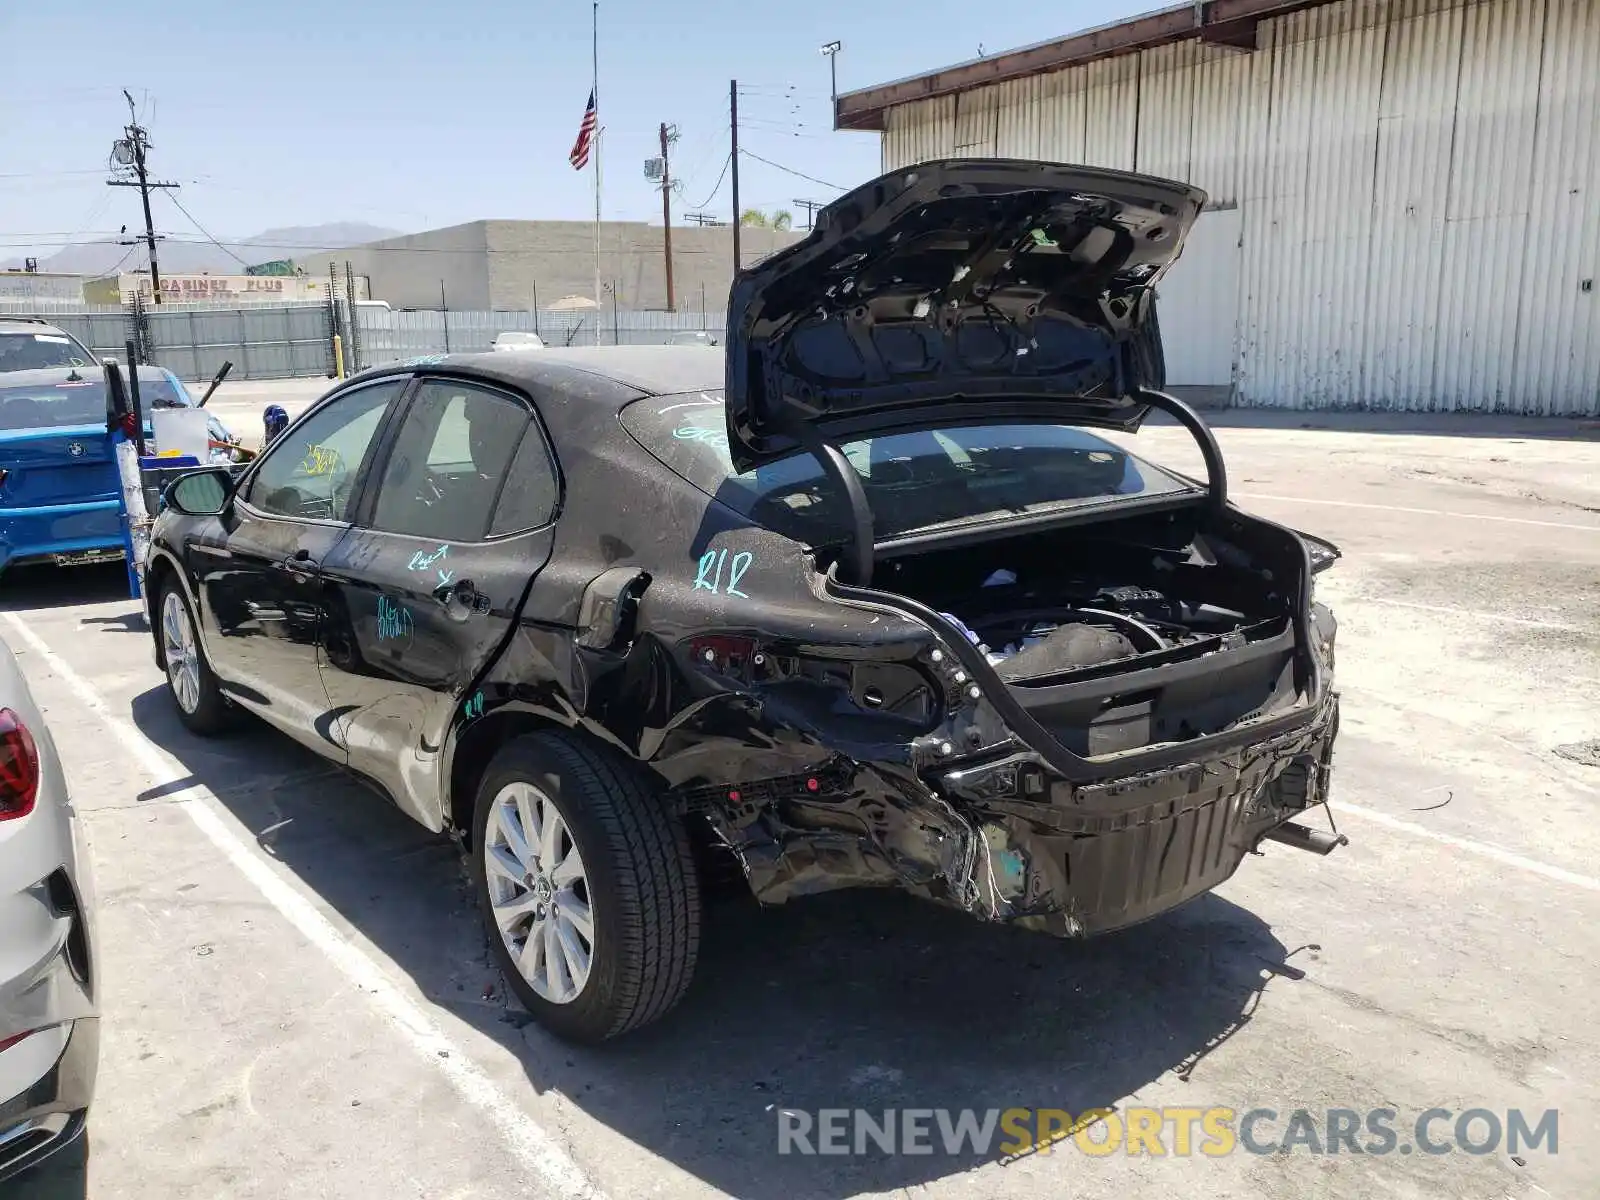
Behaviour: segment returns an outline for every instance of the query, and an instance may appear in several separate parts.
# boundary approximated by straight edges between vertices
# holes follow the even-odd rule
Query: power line
[[[200,233],[204,235],[210,242],[243,266],[248,269],[252,264],[239,256],[218,240],[195,219],[181,203],[173,193],[167,192],[168,197],[190,221]]]
[[[718,194],[726,177],[733,158],[731,150],[726,158],[716,184],[707,199],[699,204],[690,207],[696,209],[705,209]]]
[[[0,173],[0,179],[33,179],[76,176],[98,175],[102,173],[99,169],[74,169],[70,170]]]
[[[847,190],[839,185],[822,180],[760,156],[746,149],[741,149],[741,153],[745,156],[761,163],[810,182],[842,192]]]
[[[118,276],[123,265],[131,256],[135,254],[139,248],[139,243],[135,241],[129,244],[129,248],[119,260],[110,268],[102,274],[91,277],[96,280]]]

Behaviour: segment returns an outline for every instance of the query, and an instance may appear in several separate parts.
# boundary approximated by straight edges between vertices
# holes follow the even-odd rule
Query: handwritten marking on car
[[[440,545],[437,549],[431,552],[425,551],[418,551],[414,553],[409,562],[408,569],[415,571],[425,570],[433,566],[437,562],[447,556],[449,545]]]
[[[700,557],[693,589],[742,598],[748,598],[748,594],[738,589],[738,585],[753,563],[753,553],[746,551],[736,552],[729,563],[728,553],[725,549],[708,551]],[[725,565],[728,569],[726,582],[723,577]]]
[[[453,570],[439,569],[437,574],[440,585],[447,585],[453,582]]]
[[[700,393],[702,399],[676,403],[659,408],[657,412],[662,414],[687,408],[705,408],[714,406],[721,410],[722,401],[705,393]]]
[[[378,596],[378,639],[387,640],[408,637],[413,631],[413,619],[408,610],[397,602],[387,597]]]
[[[480,691],[474,694],[466,703],[463,710],[465,718],[471,719],[482,715],[484,708],[484,694]]]
[[[342,456],[335,450],[319,445],[313,445],[308,447],[301,465],[303,473],[310,476],[319,476],[332,474],[342,466]]]
[[[728,449],[728,437],[725,429],[697,426],[682,426],[674,430],[674,438],[678,440],[695,441],[710,444],[724,449]]]

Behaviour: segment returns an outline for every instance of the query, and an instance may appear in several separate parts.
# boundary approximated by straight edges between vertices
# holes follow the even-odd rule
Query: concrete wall
[[[451,309],[480,310],[491,307],[487,222],[479,221],[380,241],[348,249],[320,252],[295,261],[310,274],[326,279],[329,262],[334,263],[342,282],[345,262],[350,261],[354,274],[369,278],[371,297],[388,301],[393,307],[439,309],[442,281],[446,305]]]
[[[47,273],[33,273],[0,270],[0,299],[15,300],[43,300],[84,301],[86,278],[73,274]]]
[[[1253,54],[1189,42],[890,109],[882,143],[885,170],[939,157],[995,155],[1087,163],[1194,181],[1231,214],[1207,213],[1196,238],[1238,232],[1178,262],[1160,284],[1163,327],[1182,334],[1176,305],[1223,306],[1234,393],[1241,403],[1292,408],[1438,409],[1575,415],[1600,413],[1600,5],[1594,0],[1347,0],[1262,23]],[[1169,366],[1211,379],[1214,364],[1169,357]]]
[[[399,308],[439,309],[441,279],[450,310],[526,310],[536,302],[542,309],[571,294],[592,299],[594,288],[594,227],[592,222],[490,220],[435,230],[342,250],[321,252],[296,261],[311,276],[325,280],[329,261],[335,264],[342,278],[346,259],[357,275],[369,277],[371,296]],[[619,308],[639,310],[666,308],[661,226],[637,222],[606,222],[601,226],[601,283],[616,285]],[[677,308],[700,310],[723,311],[733,271],[730,227],[673,227],[673,255]],[[748,228],[742,231],[741,254],[746,267],[804,235]]]
[[[490,221],[488,225],[490,288],[490,307],[508,309],[530,307],[535,287],[542,308],[567,295],[594,296],[594,225],[589,222]],[[666,301],[662,226],[639,222],[605,222],[601,230],[600,262],[602,283],[616,285],[619,307],[626,309],[665,309]],[[724,310],[732,274],[731,227],[673,227],[674,294],[678,310],[701,309]],[[804,235],[746,228],[741,235],[741,256],[746,267]]]

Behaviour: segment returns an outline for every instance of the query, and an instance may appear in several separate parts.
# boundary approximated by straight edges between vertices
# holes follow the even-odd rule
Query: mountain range
[[[190,232],[158,242],[158,259],[163,272],[173,274],[239,274],[249,265],[353,246],[399,235],[400,231],[358,222],[333,222],[320,225],[271,229],[239,240],[224,239],[219,247]],[[149,265],[142,242],[131,250],[114,239],[67,246],[51,256],[38,258],[38,271],[98,276],[110,273],[126,255],[123,271],[143,270]],[[0,262],[0,268],[22,268],[23,258]]]

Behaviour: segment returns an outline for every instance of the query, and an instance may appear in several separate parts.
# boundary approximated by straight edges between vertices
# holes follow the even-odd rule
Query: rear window
[[[62,333],[53,331],[26,331],[0,330],[0,373],[5,372],[70,367],[93,366],[93,360],[86,350],[72,338]]]
[[[1194,490],[1193,484],[1129,454],[1117,446],[1077,427],[1042,424],[961,425],[928,431],[904,432],[845,443],[841,448],[861,478],[873,512],[876,536],[882,538],[974,521],[1075,507],[1112,497],[1175,494]],[[652,397],[633,402],[620,415],[625,428],[663,463],[702,490],[763,525],[813,545],[844,537],[850,525],[847,505],[810,455],[801,453],[746,473],[736,473],[729,457],[722,395],[709,392],[693,397]]]
[[[90,368],[80,381],[63,381],[59,376],[49,377],[44,381],[9,382],[0,374],[0,431],[10,431],[80,425],[103,424],[107,414],[105,381],[99,368]],[[147,412],[154,408],[193,406],[193,400],[181,384],[166,375],[151,379],[142,375],[139,381],[141,405]]]

